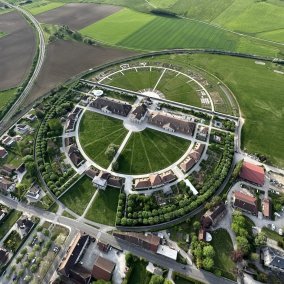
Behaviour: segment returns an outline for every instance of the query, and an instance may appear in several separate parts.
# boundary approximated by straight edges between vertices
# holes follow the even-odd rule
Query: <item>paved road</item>
[[[20,96],[14,104],[0,122],[0,128],[2,128],[13,116],[17,111],[21,104],[29,93],[34,84],[34,83],[38,76],[42,67],[44,61],[45,53],[45,49],[44,34],[39,22],[34,18],[32,14],[17,6],[15,6],[9,3],[2,1],[4,4],[8,6],[17,10],[23,14],[32,22],[36,29],[38,34],[39,43],[38,52],[39,52],[36,66],[30,79],[28,83]]]
[[[24,204],[22,204],[4,196],[1,196],[1,201],[5,204],[10,207],[39,217],[40,218],[44,218],[48,221],[68,227],[71,229],[75,228],[92,236],[96,237],[100,236],[100,240],[107,242],[112,246],[120,250],[124,250],[129,251],[134,254],[138,256],[142,257],[149,261],[165,268],[171,267],[174,271],[181,273],[196,279],[205,283],[216,284],[222,283],[227,284],[231,284],[235,282],[222,278],[215,276],[215,275],[205,271],[197,269],[189,265],[185,266],[176,262],[176,261],[149,251],[125,241],[117,239],[112,236],[82,222],[78,222],[77,220],[73,220],[65,217],[59,216],[53,213],[42,210],[42,209],[30,207]]]

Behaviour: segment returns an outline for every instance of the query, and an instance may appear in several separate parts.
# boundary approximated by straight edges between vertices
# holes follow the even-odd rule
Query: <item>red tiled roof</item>
[[[236,199],[238,199],[247,203],[254,204],[255,204],[256,200],[257,199],[253,196],[248,195],[240,191],[236,191],[234,194]]]
[[[241,178],[256,184],[260,185],[264,185],[264,181],[265,175],[264,170],[262,167],[246,162],[244,162],[242,168],[240,172],[240,176]]]
[[[270,200],[266,198],[264,198],[262,202],[262,207],[263,215],[266,217],[270,217],[271,213],[271,207]]]

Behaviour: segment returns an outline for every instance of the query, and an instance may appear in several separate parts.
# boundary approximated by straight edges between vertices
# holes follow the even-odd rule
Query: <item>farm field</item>
[[[222,271],[223,276],[236,281],[236,277],[234,273],[236,266],[232,259],[231,258],[231,254],[234,250],[232,242],[229,234],[226,230],[222,229],[218,229],[212,233],[213,240],[212,240],[211,244],[214,248],[215,252],[214,263],[214,268],[219,270]]]
[[[56,41],[47,45],[46,57],[42,69],[35,85],[23,103],[23,107],[33,103],[35,99],[39,98],[53,88],[63,83],[72,77],[84,71],[108,62],[134,55],[134,52],[130,51],[106,47],[93,46],[85,45],[85,44],[73,41],[56,40]]]
[[[119,167],[118,172],[129,174],[141,174],[158,171],[163,169],[175,162],[185,153],[189,146],[190,142],[181,138],[150,129],[143,130],[145,131],[133,133],[127,143],[118,159]]]
[[[124,9],[116,13],[80,30],[83,35],[90,37],[107,44],[119,46],[132,49],[150,51],[171,48],[211,48],[264,55],[276,56],[282,50],[283,52],[283,47],[278,45],[244,37],[218,28],[208,24],[187,19],[156,16],[152,14],[142,13],[128,9]]]
[[[29,11],[31,14],[35,15],[55,9],[60,7],[64,5],[64,3],[60,2],[53,2],[42,0],[44,1],[39,1],[26,5],[23,6],[24,9]]]
[[[73,211],[78,215],[82,215],[87,206],[95,192],[96,192],[96,188],[92,185],[92,183],[91,179],[85,176],[84,176],[75,184],[59,199],[65,206]]]
[[[62,25],[66,25],[73,29],[77,29],[75,30],[81,29],[110,15],[120,10],[122,8],[117,6],[111,5],[99,5],[92,3],[70,3],[61,7],[42,13],[36,17],[41,23]]]
[[[10,12],[12,13],[0,14],[0,22],[1,32],[8,34],[5,36],[0,38],[0,48],[1,52],[0,61],[0,90],[4,90],[15,87],[21,84],[29,73],[32,64],[36,49],[35,36],[33,29],[26,21],[22,15],[16,12]]]
[[[119,87],[130,90],[137,91],[149,88],[153,89],[161,75],[163,70],[161,69],[152,69],[152,71],[151,72],[149,68],[139,68],[137,73],[134,69],[131,70],[123,71],[124,76],[120,73],[118,73],[111,77],[111,80],[106,83],[113,86]]]
[[[94,161],[103,167],[107,168],[111,161],[106,157],[105,152],[110,144],[114,144],[120,146],[128,131],[124,127],[121,120],[116,119],[92,112],[88,111],[84,115],[81,121],[79,132],[80,141],[83,148],[86,154]]]
[[[97,195],[93,203],[87,213],[85,217],[85,218],[98,223],[109,225],[115,225],[116,216],[119,194],[120,194],[120,190],[116,188],[108,187],[104,190],[100,190]]]
[[[0,114],[2,110],[6,105],[9,101],[13,100],[16,95],[16,88],[11,88],[13,89],[3,90],[5,91],[0,91]]]

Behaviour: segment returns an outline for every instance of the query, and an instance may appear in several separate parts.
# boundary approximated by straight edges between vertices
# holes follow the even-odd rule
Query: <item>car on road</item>
[[[53,251],[54,253],[58,253],[60,249],[60,248],[56,246],[57,247],[54,247]]]

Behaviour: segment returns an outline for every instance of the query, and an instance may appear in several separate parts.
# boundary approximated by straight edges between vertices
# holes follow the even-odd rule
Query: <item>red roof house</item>
[[[251,196],[240,191],[236,191],[233,196],[234,200],[234,207],[238,208],[242,210],[250,213],[254,215],[257,215],[258,211],[257,206],[257,201],[256,197],[252,196]]]
[[[268,198],[264,198],[262,201],[262,208],[263,216],[270,219],[271,217],[271,203],[269,199]]]
[[[240,172],[240,177],[245,180],[258,185],[263,186],[264,184],[265,177],[265,173],[263,168],[257,165],[252,164],[247,162],[244,162]]]

